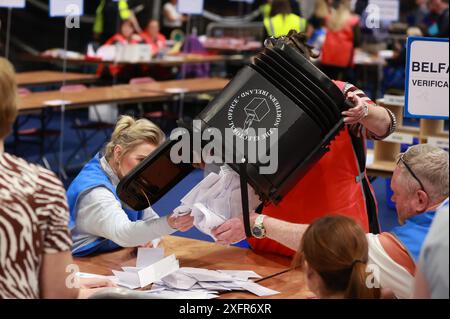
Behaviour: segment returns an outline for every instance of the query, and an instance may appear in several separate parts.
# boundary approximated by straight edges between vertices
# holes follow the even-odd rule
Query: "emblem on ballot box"
[[[254,98],[244,109],[245,112],[247,116],[244,124],[243,129],[245,133],[248,133],[248,130],[252,125],[254,121],[259,122],[261,122],[270,112],[270,108],[266,99],[262,98]]]

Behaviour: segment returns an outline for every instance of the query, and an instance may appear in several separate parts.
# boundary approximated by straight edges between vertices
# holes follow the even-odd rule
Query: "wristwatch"
[[[256,218],[255,223],[252,229],[252,234],[255,238],[260,239],[262,239],[266,237],[266,230],[264,226],[264,218],[267,216],[263,215],[260,215]]]

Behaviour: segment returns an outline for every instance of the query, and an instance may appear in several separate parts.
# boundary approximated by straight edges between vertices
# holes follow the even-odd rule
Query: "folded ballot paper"
[[[179,262],[174,255],[164,257],[164,250],[161,248],[139,248],[138,253],[136,267],[122,267],[123,272],[114,270],[112,271],[117,280],[116,283],[121,286],[131,289],[142,288],[150,284],[158,281],[162,278],[174,272],[179,269]]]
[[[182,211],[187,207],[192,210],[191,214],[194,218],[194,223],[195,227],[204,233],[214,238],[211,233],[212,229],[221,225],[229,219],[242,216],[242,205],[239,175],[228,166],[222,166],[219,174],[213,173],[209,174],[206,178],[190,191],[181,201],[182,206],[175,210],[175,212]],[[249,185],[249,206],[250,210],[255,210],[261,203],[258,196]]]
[[[200,296],[204,293],[205,299],[216,298],[219,293],[235,291],[248,291],[260,297],[272,296],[278,294],[279,292],[269,289],[250,280],[253,279],[258,279],[262,277],[252,271],[226,270],[213,270],[194,268],[180,268],[179,270],[161,279],[161,281],[155,282],[151,289],[148,293],[171,298],[176,298],[196,294]]]

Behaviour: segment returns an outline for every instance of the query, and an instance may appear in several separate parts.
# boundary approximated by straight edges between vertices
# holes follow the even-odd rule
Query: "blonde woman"
[[[68,273],[66,272],[67,266],[74,263],[70,252],[71,246],[71,240],[67,225],[69,220],[69,214],[64,187],[53,173],[39,166],[28,163],[24,160],[4,152],[4,139],[9,133],[17,114],[17,88],[14,69],[7,60],[0,58],[0,299],[72,298],[87,297],[96,289],[82,289],[104,286],[114,286],[111,282],[104,280],[83,279],[77,284],[71,281],[71,286],[66,285]]]
[[[67,190],[71,217],[70,224],[73,241],[72,254],[76,256],[85,256],[95,253],[107,252],[122,247],[150,246],[153,240],[176,231],[188,231],[193,225],[193,217],[187,216],[177,218],[172,215],[160,218],[151,207],[143,211],[134,211],[121,202],[116,193],[116,188],[120,181],[124,177],[143,160],[162,144],[165,138],[164,133],[155,125],[146,119],[135,120],[128,116],[123,116],[117,123],[110,142],[107,144],[104,154],[97,154],[82,170]]]
[[[352,76],[351,72],[354,65],[354,54],[355,50],[360,44],[360,27],[359,29],[360,18],[351,12],[351,0],[340,0],[336,2],[337,8],[333,10],[326,22],[327,33],[325,39],[322,49],[321,62],[323,71],[331,78],[343,81],[352,81]]]

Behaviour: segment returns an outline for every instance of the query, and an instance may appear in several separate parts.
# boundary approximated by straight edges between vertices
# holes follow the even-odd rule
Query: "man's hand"
[[[225,246],[237,243],[245,239],[246,239],[244,224],[242,218],[234,218],[229,220],[220,226],[212,230],[212,233],[215,238],[217,243]],[[255,213],[250,213],[250,223],[251,227],[253,226],[256,218],[259,215]]]
[[[352,92],[350,92],[347,96],[348,100],[352,102],[355,106],[352,108],[346,111],[342,112],[343,117],[344,115],[344,120],[345,124],[350,125],[356,124],[360,122],[365,119],[368,115],[368,107],[367,105],[362,99]]]
[[[224,246],[230,245],[241,241],[246,238],[246,236],[243,221],[239,218],[234,218],[227,221],[220,226],[212,230],[212,234],[216,239],[217,243]]]
[[[172,228],[182,232],[186,232],[187,231],[193,227],[194,219],[195,218],[189,215],[181,216],[177,217],[172,214],[167,219],[170,226]]]

